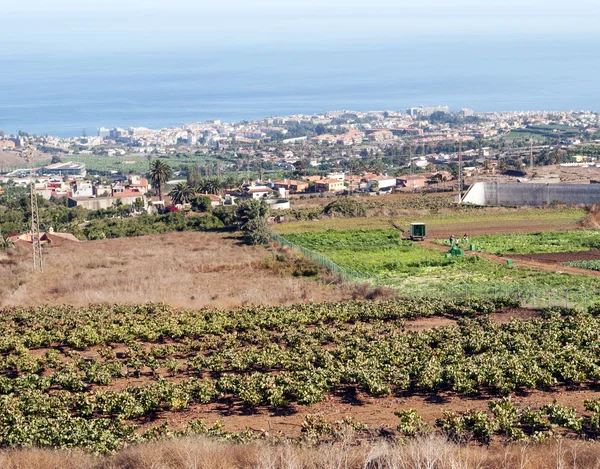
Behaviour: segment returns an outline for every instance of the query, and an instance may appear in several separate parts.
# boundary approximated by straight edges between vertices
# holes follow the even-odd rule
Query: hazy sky
[[[64,51],[65,47],[76,52],[114,52],[114,49],[148,51],[159,48],[252,44],[292,47],[297,44],[323,46],[346,42],[381,44],[454,36],[503,36],[533,35],[545,39],[559,39],[566,36],[595,36],[600,15],[600,2],[593,0],[444,0],[277,0],[222,0],[209,2],[189,0],[24,0],[18,1],[0,0],[0,14],[3,18],[0,39],[1,52],[13,51],[17,53]]]

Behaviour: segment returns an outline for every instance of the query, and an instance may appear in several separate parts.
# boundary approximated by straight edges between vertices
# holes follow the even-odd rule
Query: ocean
[[[301,113],[310,114],[333,110],[384,110],[403,111],[415,105],[449,105],[452,109],[471,108],[477,112],[519,110],[561,110],[582,109],[600,111],[600,95],[597,84],[600,73],[600,50],[597,40],[566,38],[560,39],[493,37],[482,36],[469,38],[439,37],[391,42],[372,39],[363,43],[304,45],[295,46],[291,40],[284,45],[200,46],[124,53],[113,47],[105,52],[66,51],[49,53],[0,51],[0,129],[11,134],[21,130],[32,134],[65,136],[95,135],[97,127],[138,126],[158,128],[211,119],[219,119],[229,122]]]

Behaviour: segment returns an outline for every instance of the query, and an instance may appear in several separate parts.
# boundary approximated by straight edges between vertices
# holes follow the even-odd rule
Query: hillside
[[[188,232],[173,232],[168,234],[62,244],[45,248],[45,268],[43,274],[31,274],[30,269],[30,249],[24,245],[0,255],[0,306],[34,306],[46,304],[83,306],[96,303],[128,303],[165,302],[175,307],[188,308],[216,307],[227,308],[250,304],[288,304],[315,301],[342,300],[350,296],[346,290],[307,278],[293,275],[299,260],[280,256],[279,260],[274,260],[276,253],[261,247],[244,246],[231,234]]]

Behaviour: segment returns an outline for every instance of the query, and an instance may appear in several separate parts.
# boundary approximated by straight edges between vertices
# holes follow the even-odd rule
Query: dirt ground
[[[552,261],[545,258],[539,258],[539,256],[546,256],[546,254],[526,255],[498,255],[484,252],[472,251],[465,251],[465,256],[479,256],[494,262],[506,264],[508,260],[512,260],[514,266],[546,271],[559,272],[596,277],[600,277],[600,271],[569,266],[559,264],[567,260],[573,260],[572,254],[579,254],[583,255],[583,253],[553,253],[554,258],[559,259],[563,256],[568,258],[558,261]],[[438,244],[428,241],[421,241],[420,244],[426,247],[439,250],[443,252],[448,252],[448,246]],[[476,233],[469,232],[472,236]],[[511,232],[516,232],[512,229]]]
[[[159,415],[152,425],[166,421],[173,427],[183,426],[185,422],[195,419],[202,419],[209,425],[221,420],[227,431],[242,431],[247,428],[269,431],[272,435],[280,432],[288,436],[299,436],[303,419],[308,415],[323,415],[328,421],[339,420],[349,416],[373,428],[383,427],[393,430],[399,422],[394,412],[401,409],[415,409],[427,423],[434,424],[436,418],[441,417],[444,410],[450,410],[459,412],[469,410],[488,410],[488,401],[500,399],[500,395],[473,397],[458,396],[451,393],[409,395],[405,396],[370,397],[351,388],[340,388],[336,393],[329,395],[325,401],[311,406],[301,406],[295,405],[282,411],[265,407],[251,412],[241,405],[227,402],[196,406],[185,412]],[[576,408],[579,414],[586,414],[583,401],[600,398],[600,392],[592,388],[582,387],[570,389],[560,388],[549,391],[532,391],[512,396],[512,401],[519,407],[531,406],[535,408],[539,408],[556,400],[559,404]]]
[[[176,232],[168,234],[75,243],[68,243],[44,248],[44,273],[33,274],[30,270],[30,246],[21,246],[7,254],[0,254],[0,306],[15,305],[35,306],[45,304],[67,304],[82,306],[93,303],[128,303],[165,302],[180,308],[200,308],[204,307],[229,308],[247,304],[287,304],[318,301],[336,301],[348,299],[350,294],[346,289],[309,278],[291,277],[264,265],[264,261],[273,258],[274,254],[261,247],[245,246],[228,234],[189,232]]]
[[[24,165],[25,162],[21,155],[19,151],[9,150],[0,150],[0,169],[5,168],[10,168],[17,165]],[[34,157],[37,161],[50,159],[50,156],[46,154],[38,152]]]
[[[553,231],[567,231],[581,229],[581,226],[569,220],[556,219],[556,220],[549,219],[534,225],[528,220],[512,220],[508,222],[502,220],[495,222],[475,222],[447,223],[442,226],[438,224],[428,223],[427,228],[427,236],[434,239],[438,238],[441,239],[447,238],[451,235],[460,236],[464,233],[468,233],[469,236],[479,236],[488,234],[507,233],[533,233],[552,230]]]
[[[400,409],[415,409],[428,423],[433,424],[444,410],[465,411],[469,409],[486,410],[488,401],[501,398],[496,395],[485,395],[472,397],[460,396],[449,392],[437,393],[409,393],[378,398],[369,396],[351,386],[341,386],[324,401],[312,406],[293,405],[284,409],[262,407],[251,410],[239,403],[226,400],[221,402],[204,405],[199,404],[182,413],[164,413],[157,415],[157,419],[146,424],[152,426],[165,421],[175,428],[182,426],[191,419],[204,419],[208,425],[220,420],[228,431],[242,431],[247,428],[267,431],[271,434],[283,433],[287,436],[298,436],[304,419],[308,415],[323,415],[328,421],[337,420],[350,416],[372,428],[384,427],[391,430],[398,425],[398,419],[393,413]],[[521,407],[530,406],[538,408],[555,400],[562,405],[576,408],[579,413],[586,413],[583,401],[600,397],[599,389],[585,386],[571,388],[557,387],[548,391],[533,391],[518,393],[512,396],[513,403]],[[456,324],[456,320],[444,317],[433,317],[407,321],[406,330],[421,330],[448,326]],[[518,308],[510,309],[491,315],[491,319],[504,324],[514,318],[528,319],[540,315],[533,310]]]
[[[517,255],[513,256],[516,258],[528,259],[542,262],[557,263],[570,261],[589,260],[600,260],[600,250],[589,250],[591,251],[573,252],[545,253],[539,254],[531,254]]]

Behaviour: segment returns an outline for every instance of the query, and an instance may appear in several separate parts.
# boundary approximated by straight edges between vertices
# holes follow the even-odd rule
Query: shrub
[[[191,199],[191,207],[193,211],[200,212],[210,212],[212,209],[212,203],[210,198],[206,196],[197,196]]]
[[[361,217],[366,215],[366,208],[364,204],[353,198],[347,197],[341,197],[330,203],[324,209],[325,214],[330,216],[357,217]]]

